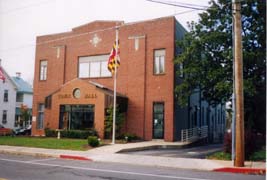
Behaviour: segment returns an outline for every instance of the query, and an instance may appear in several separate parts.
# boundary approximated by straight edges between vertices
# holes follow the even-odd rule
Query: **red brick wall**
[[[174,109],[173,111],[174,68],[173,66],[174,50],[174,17],[168,17],[159,19],[129,24],[126,24],[120,28],[119,34],[121,55],[120,53],[121,65],[118,70],[117,87],[118,92],[124,94],[129,98],[128,107],[126,128],[128,132],[135,133],[139,136],[148,140],[152,140],[152,134],[153,102],[164,102],[165,106],[165,120],[164,139],[167,141],[173,141],[174,137],[173,124]],[[75,28],[73,32],[39,37],[37,39],[37,43],[41,43],[48,40],[60,38],[81,33],[85,34],[74,38],[70,38],[57,41],[47,44],[37,45],[36,50],[35,76],[34,85],[33,117],[37,115],[37,106],[38,102],[44,102],[44,98],[62,85],[65,77],[65,83],[78,77],[78,60],[79,56],[89,56],[94,55],[109,54],[113,43],[115,39],[115,29],[112,29],[94,33],[85,33],[91,30],[100,29],[109,27],[113,25],[110,21],[106,26],[104,22],[96,22],[81,27]],[[153,55],[155,49],[166,49],[165,66],[167,72],[163,75],[153,75]],[[46,82],[39,82],[39,61],[43,59],[48,59],[48,77]],[[113,78],[95,78],[93,79],[84,79],[98,82],[113,90]],[[56,58],[56,49],[52,47],[57,45],[66,45],[66,52],[63,46],[59,59]],[[139,49],[136,51],[134,46],[135,40],[128,37],[137,36],[144,36],[145,37],[139,39]],[[96,33],[101,40],[95,48],[90,42]],[[57,113],[53,112],[53,121],[58,121]],[[49,117],[51,113],[47,111],[45,116]],[[32,134],[38,134],[34,129]],[[65,76],[64,73],[64,60],[65,62]]]

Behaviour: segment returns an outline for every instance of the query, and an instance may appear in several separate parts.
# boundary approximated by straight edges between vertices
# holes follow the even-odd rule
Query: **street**
[[[187,170],[171,168],[140,166],[136,166],[117,163],[105,163],[86,161],[68,160],[64,159],[35,157],[29,156],[0,154],[0,180],[42,180],[46,179],[67,180],[102,180],[130,180],[134,179],[155,180],[175,179],[182,180],[254,180],[264,180],[266,176],[236,174],[212,172],[205,171]],[[129,161],[134,161],[134,159],[129,159]]]

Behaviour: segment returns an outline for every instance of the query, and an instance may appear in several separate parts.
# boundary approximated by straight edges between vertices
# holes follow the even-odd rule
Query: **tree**
[[[25,127],[23,126],[27,123],[26,122],[30,120],[30,111],[28,107],[26,106],[28,105],[25,105],[21,104],[20,111],[21,113],[20,118],[21,118],[19,123],[21,127]]]
[[[182,105],[186,105],[188,96],[192,93],[194,89],[199,88],[203,93],[203,98],[207,100],[210,104],[214,104],[229,101],[231,97],[233,88],[233,76],[232,31],[232,6],[231,1],[225,0],[219,0],[216,2],[212,0],[209,7],[206,12],[200,14],[200,18],[199,22],[192,22],[188,25],[190,30],[181,41],[177,42],[178,46],[182,49],[182,53],[178,55],[174,62],[178,65],[183,64],[183,70],[177,70],[177,75],[184,73],[185,75],[182,83],[176,86],[175,91],[178,98],[178,102]],[[241,10],[242,17],[243,59],[244,95],[245,125],[247,129],[255,129],[260,132],[265,133],[266,93],[266,46],[265,42],[266,38],[266,5],[265,0],[249,0],[243,2]]]
[[[113,125],[113,106],[111,106],[107,108],[107,113],[105,119],[105,136],[111,137],[110,136],[112,135]],[[125,119],[125,117],[123,113],[121,113],[119,108],[117,105],[116,110],[116,134],[117,136],[120,135],[121,127],[122,129]]]

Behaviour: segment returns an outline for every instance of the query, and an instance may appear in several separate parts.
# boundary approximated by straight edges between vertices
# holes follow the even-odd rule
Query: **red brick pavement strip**
[[[60,155],[60,158],[65,159],[81,160],[93,161],[92,160],[92,159],[84,157],[79,156],[67,155]]]
[[[237,173],[248,174],[261,175],[265,175],[266,173],[266,169],[256,168],[244,168],[228,167],[224,167],[226,168],[221,168],[215,169],[212,171],[221,172]]]

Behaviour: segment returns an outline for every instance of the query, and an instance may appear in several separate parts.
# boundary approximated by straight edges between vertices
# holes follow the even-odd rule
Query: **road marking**
[[[107,172],[112,173],[133,175],[146,176],[162,178],[172,179],[187,180],[212,180],[210,179],[195,178],[185,177],[174,176],[162,175],[158,175],[146,173],[142,173],[126,171],[121,171],[105,169],[88,168],[72,166],[59,165],[43,163],[34,162],[28,161],[24,161],[8,159],[2,159],[1,157],[0,161],[14,162],[19,163],[29,164],[36,165],[44,166],[57,167],[73,169],[82,170],[94,171],[101,172]]]
[[[43,159],[37,160],[25,161],[30,163],[39,162],[52,160],[55,160],[57,158],[46,158],[48,159]],[[0,178],[0,180],[1,180],[1,179]]]

